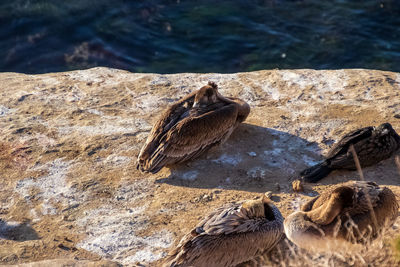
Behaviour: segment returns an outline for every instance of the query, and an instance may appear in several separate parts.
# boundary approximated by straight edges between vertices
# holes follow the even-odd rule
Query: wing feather
[[[210,214],[202,221],[197,225],[195,229],[197,234],[214,235],[238,233],[252,232],[257,230],[259,226],[258,221],[265,220],[265,218],[250,218],[246,209],[241,207],[241,205],[236,203],[232,203],[221,207]]]
[[[345,135],[340,141],[333,145],[333,146],[326,157],[330,158],[334,157],[342,153],[347,152],[351,144],[355,144],[361,140],[366,139],[371,136],[374,129],[375,128],[371,126],[369,127],[365,127],[351,132]]]
[[[178,163],[192,158],[196,156],[225,139],[229,136],[236,124],[238,109],[235,104],[229,104],[219,109],[194,117],[190,116],[185,118],[178,122],[162,136],[157,140],[161,141],[155,144],[152,152],[146,160],[146,169],[153,170],[157,170],[168,164]]]
[[[166,110],[162,114],[158,120],[153,127],[139,156],[140,157],[146,151],[150,149],[150,151],[155,144],[159,143],[161,138],[181,119],[184,114],[188,112],[193,105],[196,93],[196,91],[190,94],[177,102],[170,107]]]

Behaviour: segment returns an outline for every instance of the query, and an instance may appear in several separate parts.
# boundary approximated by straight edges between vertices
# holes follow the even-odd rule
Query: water
[[[175,73],[180,72],[218,72],[225,73],[280,68],[309,68],[320,69],[365,68],[388,70],[400,72],[400,0],[379,1],[373,0],[356,1],[346,0],[305,0],[301,1],[275,0],[254,1],[190,0],[171,1],[85,0],[52,1],[48,0],[0,0],[0,71],[11,71],[29,73],[38,73],[73,70],[99,66],[105,66],[129,70],[135,72]]]

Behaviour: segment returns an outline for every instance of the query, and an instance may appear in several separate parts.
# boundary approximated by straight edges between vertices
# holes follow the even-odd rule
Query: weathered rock
[[[83,260],[63,259],[55,259],[53,260],[48,260],[26,263],[13,265],[10,266],[20,267],[116,267],[123,266],[119,264],[111,261],[104,260],[94,261]],[[11,265],[0,265],[1,266],[9,266]]]
[[[38,75],[0,73],[0,220],[0,264],[14,264],[56,258],[74,258],[91,260],[108,259],[124,264],[147,263],[156,264],[174,244],[209,211],[225,202],[249,199],[271,190],[280,200],[277,205],[285,216],[292,211],[291,182],[302,169],[319,161],[334,140],[350,130],[387,121],[400,132],[400,121],[394,117],[400,112],[400,75],[396,73],[370,70],[348,70],[326,71],[304,70],[278,70],[231,74],[176,74],[172,75],[140,74],[105,68],[97,68],[88,70]],[[216,82],[224,95],[244,98],[253,107],[249,117],[232,135],[227,143],[194,161],[170,169],[165,168],[155,175],[141,174],[135,169],[135,160],[141,146],[161,110],[184,95],[199,88],[210,80]],[[365,178],[390,187],[400,197],[400,184],[394,157],[364,170]],[[335,183],[357,178],[357,172],[335,172],[313,188],[318,192]],[[203,196],[214,196],[215,189],[222,190],[209,201],[192,201]],[[280,191],[276,193],[276,183],[280,184]]]

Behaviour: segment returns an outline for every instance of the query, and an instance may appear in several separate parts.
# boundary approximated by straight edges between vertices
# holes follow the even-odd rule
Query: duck
[[[400,147],[400,137],[390,123],[384,123],[376,127],[370,126],[355,130],[345,135],[337,143],[333,145],[324,161],[300,172],[301,179],[306,182],[314,183],[317,182],[328,175],[332,171],[336,169],[356,170],[356,164],[350,147],[353,147],[358,157],[361,167],[365,167],[373,165],[392,156]]]
[[[366,181],[351,181],[335,186],[334,188],[326,190],[320,195],[312,199],[303,205],[300,210],[289,215],[284,221],[284,230],[287,238],[299,247],[313,251],[330,251],[347,250],[351,249],[353,244],[356,246],[372,240],[377,237],[382,230],[392,225],[397,217],[399,205],[393,192],[388,187],[381,187],[374,182]]]
[[[218,91],[218,87],[216,83],[212,82],[208,82],[208,84],[193,92],[166,109],[161,115],[152,128],[150,133],[137,158],[137,169],[143,172],[156,173],[161,170],[164,166],[176,164],[196,158],[209,149],[225,142],[229,137],[236,127],[246,119],[250,112],[250,108],[249,104],[238,98],[222,96]]]
[[[182,239],[176,248],[170,252],[165,261],[164,267],[190,266],[203,267],[222,267],[235,266],[241,263],[251,260],[255,257],[272,249],[280,241],[283,236],[283,218],[279,210],[264,193],[264,196],[255,200],[248,200],[241,203],[230,203],[218,208],[212,212],[186,235]]]

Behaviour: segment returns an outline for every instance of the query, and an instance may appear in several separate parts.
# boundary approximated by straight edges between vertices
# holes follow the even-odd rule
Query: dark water
[[[97,66],[108,66],[138,72],[174,73],[179,72],[220,72],[224,73],[277,68],[313,68],[317,69],[366,68],[400,71],[400,0],[375,1],[327,0],[314,0],[292,1],[284,0],[244,1],[195,0],[165,1],[89,0],[0,0],[0,71],[12,71],[30,73],[39,73],[87,68]]]

